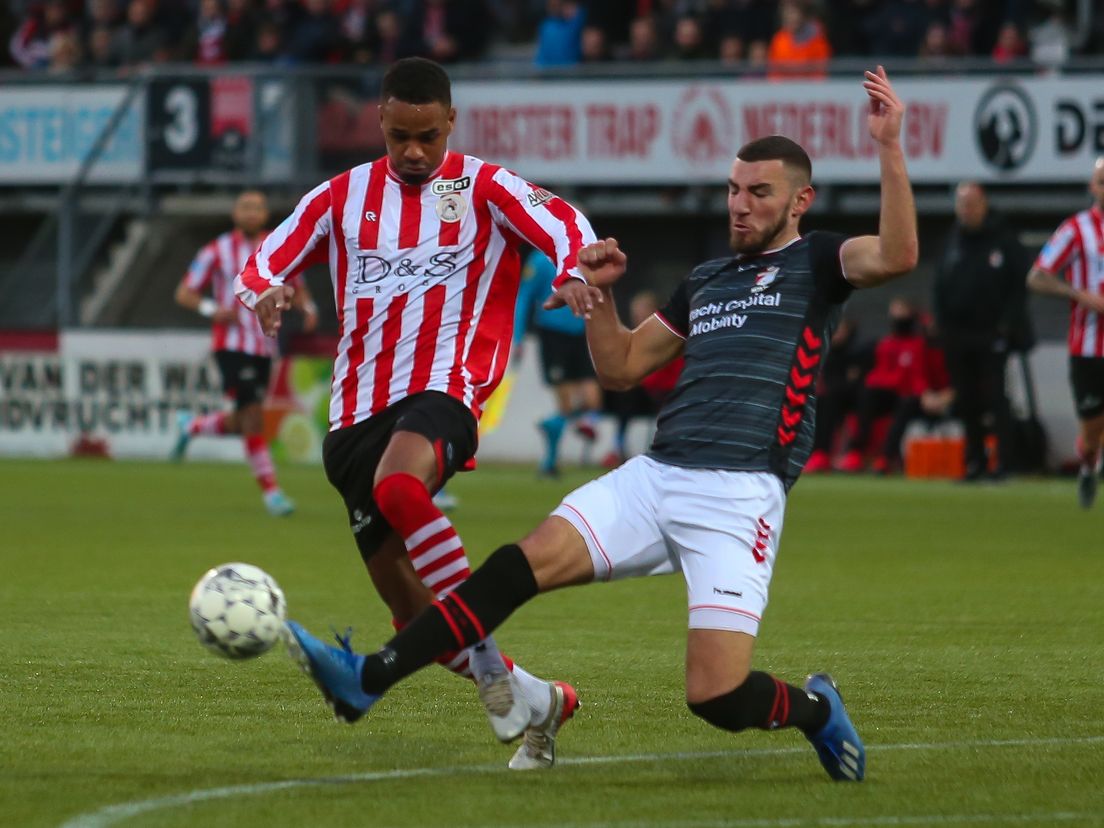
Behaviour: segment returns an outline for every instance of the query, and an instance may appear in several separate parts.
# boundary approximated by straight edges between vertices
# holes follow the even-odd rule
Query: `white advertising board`
[[[690,81],[457,82],[454,93],[458,114],[452,147],[501,163],[537,182],[595,184],[722,183],[737,149],[749,140],[778,133],[803,144],[813,160],[815,183],[875,183],[878,179],[877,148],[867,132],[868,101],[858,79],[779,81],[737,79]],[[986,181],[1087,182],[1094,157],[1104,153],[1104,83],[1099,77],[961,79],[933,76],[898,80],[895,85],[908,110],[901,138],[913,182],[947,183],[970,177]]]
[[[101,441],[112,456],[166,458],[175,438],[177,409],[204,411],[224,407],[218,373],[209,352],[210,340],[205,334],[129,332],[91,333],[71,332],[60,335],[57,352],[0,350],[0,455],[65,456],[81,436]],[[240,441],[198,440],[191,455],[201,458],[241,458]]]
[[[126,95],[126,86],[79,86],[43,85],[30,87],[0,89],[0,185],[65,183],[72,179],[104,128]],[[138,95],[90,172],[89,181],[104,183],[125,183],[139,180],[144,162],[143,123],[143,99]]]

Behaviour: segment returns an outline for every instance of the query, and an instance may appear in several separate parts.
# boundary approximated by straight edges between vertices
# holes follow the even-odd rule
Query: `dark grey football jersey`
[[[816,376],[828,350],[829,340],[852,288],[842,275],[839,250],[846,236],[813,231],[778,250],[709,261],[694,268],[658,315],[674,331],[685,338],[685,366],[677,384],[659,414],[658,427],[649,455],[662,462],[682,467],[771,472],[780,477],[787,490],[794,484],[811,451],[814,434]]]

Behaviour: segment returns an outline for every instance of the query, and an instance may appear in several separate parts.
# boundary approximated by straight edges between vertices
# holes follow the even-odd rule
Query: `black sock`
[[[448,595],[421,613],[377,653],[367,657],[361,675],[361,683],[365,692],[378,696],[400,680],[427,665],[443,652],[469,647],[484,639],[518,607],[537,594],[538,589],[531,567],[518,545],[510,544],[497,549],[480,568]]]
[[[829,703],[820,696],[782,682],[765,672],[751,672],[744,683],[731,692],[703,702],[689,704],[690,710],[717,727],[736,732],[748,728],[771,730],[788,727],[796,727],[808,734],[814,734],[824,727],[829,717]]]

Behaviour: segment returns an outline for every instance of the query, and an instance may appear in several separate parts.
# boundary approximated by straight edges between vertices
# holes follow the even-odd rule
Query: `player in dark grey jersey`
[[[809,677],[803,690],[750,667],[782,527],[786,493],[796,479],[812,445],[815,377],[843,303],[853,288],[878,285],[912,270],[918,250],[914,204],[899,138],[904,109],[881,67],[866,74],[870,134],[879,146],[882,195],[879,235],[848,238],[823,232],[800,235],[797,224],[814,200],[809,157],[795,142],[777,135],[751,142],[740,150],[730,172],[728,205],[733,256],[697,266],[661,311],[630,332],[617,318],[609,287],[625,273],[627,258],[612,238],[580,250],[579,267],[595,290],[586,316],[589,347],[600,379],[608,388],[629,388],[682,353],[686,363],[678,384],[661,411],[652,450],[568,495],[548,519],[519,543],[500,547],[470,579],[425,612],[374,656],[325,645],[289,621],[293,651],[332,704],[366,710],[393,684],[446,650],[476,643],[537,592],[598,580],[682,571],[688,586],[687,702],[694,713],[722,729],[797,727],[807,736],[832,779],[858,781],[865,775],[865,752],[833,680],[822,672]],[[531,747],[552,759],[552,731],[544,744]]]

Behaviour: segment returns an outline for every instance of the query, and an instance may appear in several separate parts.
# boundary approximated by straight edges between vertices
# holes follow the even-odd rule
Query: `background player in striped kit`
[[[868,127],[879,151],[882,196],[878,236],[847,237],[832,233],[799,234],[798,223],[813,201],[810,157],[795,142],[777,135],[753,141],[739,150],[727,185],[732,256],[699,264],[677,289],[668,305],[631,332],[619,324],[610,287],[626,270],[626,257],[612,238],[588,246],[578,253],[582,274],[603,293],[587,324],[588,341],[599,377],[605,387],[626,388],[685,352],[685,369],[660,414],[652,450],[566,496],[552,515],[519,543],[500,547],[472,577],[410,624],[376,654],[366,656],[327,646],[290,620],[294,654],[325,692],[364,713],[394,683],[429,662],[440,650],[479,639],[539,592],[590,581],[683,571],[689,599],[686,698],[692,712],[723,730],[800,728],[832,779],[858,781],[865,775],[865,752],[833,680],[825,674],[811,675],[802,690],[750,666],[781,532],[786,497],[814,445],[815,376],[842,308],[853,288],[876,286],[913,270],[918,257],[915,207],[899,138],[904,109],[881,66],[863,84],[870,101]]]
[[[331,392],[330,431],[324,443],[325,473],[343,497],[356,542],[374,583],[399,626],[469,576],[468,560],[456,531],[430,498],[456,471],[472,467],[482,406],[503,377],[508,359],[520,268],[518,248],[524,240],[557,262],[556,294],[548,300],[587,314],[592,302],[589,288],[575,269],[577,249],[595,239],[587,220],[566,202],[500,167],[446,148],[455,118],[448,76],[438,64],[412,57],[396,62],[383,77],[380,113],[388,155],[334,177],[310,191],[261,246],[239,277],[237,293],[255,311],[267,333],[274,334],[291,297],[284,278],[313,258],[329,261],[340,331]],[[543,749],[578,705],[574,690],[567,684],[543,682],[503,659],[491,639],[439,659],[454,672],[475,677],[495,734],[503,741],[526,735],[510,767],[550,767],[553,758]],[[333,699],[336,716],[352,723],[360,713]]]
[[[199,251],[176,291],[175,300],[182,306],[212,320],[212,347],[222,379],[224,392],[234,401],[234,411],[219,411],[197,417],[183,411],[178,414],[178,436],[172,451],[173,460],[182,460],[191,440],[197,436],[242,437],[246,457],[261,490],[265,507],[274,517],[292,514],[294,505],[278,486],[275,469],[263,431],[262,405],[268,388],[272,360],[276,355],[274,341],[265,336],[255,316],[237,301],[233,288],[235,278],[263,239],[269,216],[266,196],[258,190],[247,190],[237,196],[231,216],[235,228],[221,235]],[[317,324],[317,310],[303,282],[297,285],[292,302],[304,312],[304,330],[311,331]]]
[[[1071,315],[1068,340],[1070,359],[1070,379],[1079,426],[1077,451],[1080,459],[1078,495],[1082,508],[1089,508],[1095,500],[1102,444],[1104,440],[1104,157],[1096,159],[1088,188],[1094,202],[1092,206],[1073,215],[1062,223],[1041,250],[1027,278],[1027,285],[1035,291],[1069,300]]]

